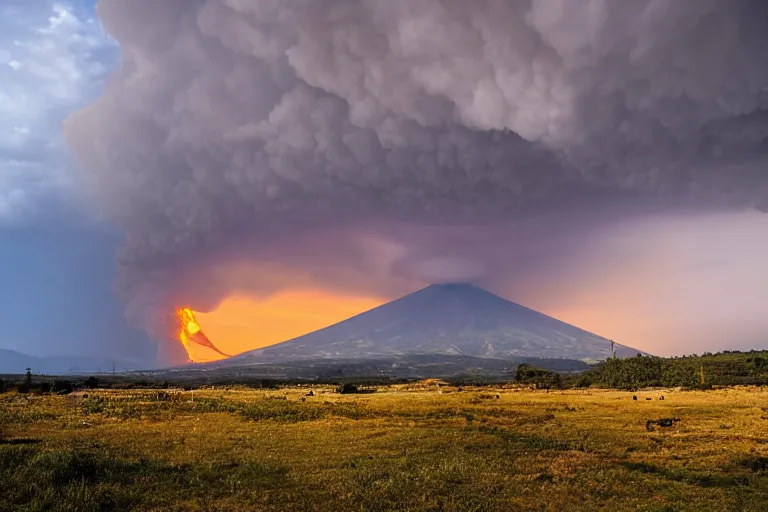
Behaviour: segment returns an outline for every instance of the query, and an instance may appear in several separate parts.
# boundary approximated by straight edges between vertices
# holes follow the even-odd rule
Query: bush
[[[94,376],[89,376],[84,382],[84,386],[90,389],[94,389],[98,387],[99,383],[99,379],[98,378]]]
[[[74,389],[73,382],[66,380],[55,380],[52,387],[52,392],[60,394],[67,394],[71,393]]]
[[[554,387],[558,388],[562,387],[562,378],[560,374],[541,368],[528,364],[520,364],[517,368],[515,376],[515,381],[519,383],[528,385],[535,384],[537,388],[549,389]]]
[[[342,394],[353,394],[358,392],[358,390],[357,386],[351,383],[345,383],[337,387],[336,392]]]

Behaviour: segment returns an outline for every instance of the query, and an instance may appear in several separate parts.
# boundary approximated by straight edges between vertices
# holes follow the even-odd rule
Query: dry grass
[[[193,510],[444,511],[585,510],[765,510],[768,499],[768,390],[749,388],[697,392],[665,391],[632,393],[600,391],[534,392],[500,388],[445,390],[393,387],[367,395],[337,395],[329,388],[315,388],[315,397],[305,397],[306,388],[265,391],[220,389],[164,394],[153,391],[93,391],[87,397],[0,395],[0,460],[0,510]],[[673,427],[646,431],[646,419],[680,417]]]

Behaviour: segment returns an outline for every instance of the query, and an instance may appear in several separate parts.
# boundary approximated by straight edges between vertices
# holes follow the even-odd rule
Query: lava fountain
[[[202,331],[199,323],[198,323],[192,310],[188,308],[178,308],[176,313],[180,326],[179,339],[183,346],[191,362],[205,362],[195,358],[189,345],[193,343],[210,349],[224,357],[230,357],[215,346]]]

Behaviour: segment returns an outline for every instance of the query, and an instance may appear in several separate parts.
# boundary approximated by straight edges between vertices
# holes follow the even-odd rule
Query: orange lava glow
[[[225,358],[230,356],[223,352],[216,347],[202,331],[193,311],[188,308],[179,308],[176,311],[180,326],[179,339],[187,354],[189,361],[194,362],[207,362]],[[201,356],[198,352],[197,346],[203,347],[216,354],[213,358],[204,352]]]
[[[226,299],[213,311],[208,313],[193,312],[208,337],[223,351],[233,355],[282,342],[333,324],[383,304],[385,300],[372,297],[352,297],[321,291],[286,291],[261,299],[234,296]],[[223,359],[221,356],[204,347],[190,346],[187,350],[193,360],[198,361],[204,359],[208,361]]]
[[[177,315],[179,318],[182,328],[182,334],[186,334],[193,335],[200,331],[200,327],[196,320],[194,313],[188,308],[177,309]]]
[[[180,308],[175,311],[180,325],[179,339],[188,355],[190,361],[195,362],[199,362],[193,355],[190,342],[190,336],[200,331],[200,327],[196,320],[193,312],[188,308]]]

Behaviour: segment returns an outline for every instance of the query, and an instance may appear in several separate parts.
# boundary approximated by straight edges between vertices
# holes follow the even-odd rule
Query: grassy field
[[[339,395],[330,388],[314,388],[316,396],[305,396],[309,388],[270,390],[218,389],[178,392],[98,390],[64,396],[0,394],[0,510],[100,511],[115,510],[192,511],[232,510],[317,511],[495,511],[628,510],[755,511],[768,509],[768,389],[747,388],[706,391],[642,391],[637,393],[602,391],[545,392],[504,388],[437,388],[410,385],[379,389],[373,394]],[[646,430],[647,419],[680,418],[672,427]]]

